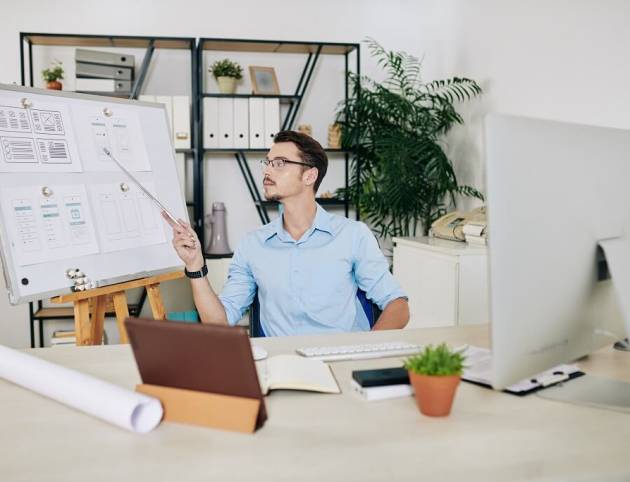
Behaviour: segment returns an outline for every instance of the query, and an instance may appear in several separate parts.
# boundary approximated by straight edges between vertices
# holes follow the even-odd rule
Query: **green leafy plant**
[[[457,195],[470,196],[483,199],[482,194],[471,186],[459,185],[452,164],[443,150],[444,137],[453,125],[464,123],[454,106],[455,102],[463,102],[481,94],[482,90],[474,80],[456,77],[424,83],[421,79],[421,61],[405,52],[387,51],[374,40],[367,39],[369,50],[387,74],[387,79],[380,83],[370,78],[350,74],[349,79],[353,95],[340,103],[336,116],[342,130],[342,147],[354,152],[351,178],[348,187],[338,191],[338,196],[345,196],[357,206],[365,219],[383,236],[415,236],[420,224],[426,236],[432,222],[453,208]]]
[[[215,78],[222,77],[231,77],[240,80],[242,77],[242,73],[243,69],[239,64],[228,59],[222,59],[224,60],[219,60],[213,63],[209,70]]]
[[[44,81],[48,82],[52,82],[58,80],[63,80],[64,76],[64,70],[62,64],[59,60],[55,60],[49,68],[42,70],[42,76]]]
[[[420,375],[440,376],[461,375],[463,371],[464,367],[465,356],[460,352],[449,349],[445,342],[437,346],[429,345],[419,354],[410,357],[405,361],[404,366],[407,370]]]

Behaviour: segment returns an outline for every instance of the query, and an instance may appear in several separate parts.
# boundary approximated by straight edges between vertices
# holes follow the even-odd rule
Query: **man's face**
[[[264,193],[266,200],[280,201],[285,198],[302,194],[305,191],[313,192],[313,184],[317,177],[317,169],[313,168],[304,170],[308,166],[286,162],[283,167],[275,168],[271,164],[265,167],[263,172],[264,176],[263,181]],[[298,149],[293,142],[282,142],[273,144],[267,155],[267,160],[280,160],[298,162],[303,162],[299,154]]]

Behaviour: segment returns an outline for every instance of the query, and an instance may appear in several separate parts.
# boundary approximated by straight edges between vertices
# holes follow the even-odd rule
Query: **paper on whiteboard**
[[[121,182],[114,184],[98,184],[90,186],[90,199],[97,219],[102,220],[97,229],[98,240],[102,252],[109,252],[138,247],[160,244],[166,241],[163,222],[158,211],[147,196],[136,186],[125,178],[121,176]],[[155,194],[155,185],[151,182],[143,182],[143,186],[151,192]]]
[[[10,242],[14,248],[16,262],[19,266],[23,266],[92,254],[99,252],[95,231],[85,186],[80,184],[77,185],[62,185],[11,187],[4,187],[0,192],[0,197],[4,219],[11,220],[6,226]],[[42,191],[45,186],[49,189],[49,195],[45,196]]]
[[[150,171],[151,167],[148,157],[142,129],[137,113],[125,105],[113,104],[108,107],[100,107],[90,104],[77,104],[72,106],[72,112],[79,137],[80,147],[85,171],[118,171],[119,169],[104,153],[104,147],[113,152],[116,158],[130,171]],[[110,114],[105,116],[105,109]]]
[[[21,106],[19,94],[0,94],[0,172],[80,172],[82,169],[69,111],[66,105],[52,100],[42,100],[36,95],[32,97],[32,106],[27,109]]]
[[[0,345],[0,377],[28,389],[125,429],[139,433],[146,433],[152,430],[160,423],[163,413],[160,401],[152,397],[146,396],[76,371]]]

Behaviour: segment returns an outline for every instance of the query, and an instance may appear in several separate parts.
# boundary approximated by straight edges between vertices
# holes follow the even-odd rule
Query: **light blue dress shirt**
[[[366,292],[366,296],[382,309],[393,300],[406,296],[388,269],[388,263],[380,250],[373,234],[364,223],[328,213],[319,204],[313,224],[297,242],[283,228],[282,216],[247,235],[238,245],[229,269],[227,281],[219,298],[224,306],[230,325],[236,325],[252,302],[258,289],[261,327],[267,336],[273,336],[370,330],[369,322],[356,296],[358,287]]]

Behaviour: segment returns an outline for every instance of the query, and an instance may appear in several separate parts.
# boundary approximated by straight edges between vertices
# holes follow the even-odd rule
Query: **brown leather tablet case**
[[[148,384],[249,398],[260,400],[260,409],[256,426],[261,427],[267,417],[266,411],[248,336],[243,328],[203,324],[196,324],[136,318],[128,318],[125,322],[130,342],[143,383]]]

